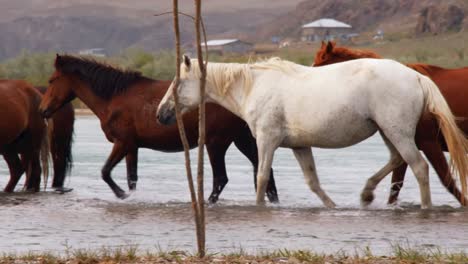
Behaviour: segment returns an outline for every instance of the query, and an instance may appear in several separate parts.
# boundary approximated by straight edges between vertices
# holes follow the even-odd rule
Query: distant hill
[[[163,0],[141,0],[137,1],[119,0],[106,1],[102,0],[81,0],[77,1],[49,0],[24,0],[18,1],[0,0],[0,59],[17,56],[22,50],[39,51],[54,51],[75,52],[82,49],[97,48],[104,48],[108,53],[113,54],[129,47],[140,47],[150,50],[173,48],[172,16],[154,17],[153,14],[171,10],[171,1]],[[301,25],[316,19],[326,17],[335,18],[351,24],[357,32],[364,32],[382,28],[387,32],[436,33],[461,30],[467,28],[468,1],[464,0],[319,0],[235,0],[204,0],[204,18],[210,38],[225,37],[238,37],[252,41],[268,41],[272,36],[295,37],[299,35]],[[184,43],[193,43],[193,25],[190,19],[182,18],[181,30]],[[193,13],[193,1],[180,1],[182,11]]]
[[[388,33],[417,34],[426,32],[439,33],[447,31],[458,31],[464,28],[467,28],[468,22],[468,1],[464,0],[348,0],[306,0],[297,5],[294,10],[258,26],[256,35],[261,39],[267,39],[274,35],[284,37],[299,36],[301,25],[320,18],[333,18],[351,24],[356,32],[373,31],[377,29],[382,29]]]

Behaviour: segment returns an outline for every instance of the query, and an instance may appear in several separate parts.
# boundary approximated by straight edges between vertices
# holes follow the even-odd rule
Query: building
[[[104,48],[91,48],[93,49],[88,49],[80,50],[78,53],[79,55],[88,56],[104,57],[106,56]]]
[[[218,40],[211,40],[207,41],[208,52],[209,51],[210,52],[222,54],[229,53],[248,53],[252,51],[253,49],[253,44],[241,41],[242,40],[236,39],[220,39]],[[204,45],[204,43],[201,44]]]
[[[328,18],[323,18],[303,25],[302,28],[301,41],[325,41],[337,39],[348,40],[352,35],[353,37],[357,34],[351,34],[352,26],[343,22]]]

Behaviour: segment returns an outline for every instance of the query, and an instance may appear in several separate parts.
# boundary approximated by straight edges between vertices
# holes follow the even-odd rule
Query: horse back
[[[455,116],[460,117],[458,124],[465,133],[468,133],[468,106],[466,102],[468,102],[468,67],[455,69],[448,69],[432,65],[424,64],[409,64],[408,66],[425,75],[431,78],[439,88],[441,92]]]
[[[27,82],[19,80],[2,80],[0,83],[0,92],[2,95],[0,98],[0,145],[8,144],[14,141],[18,137],[27,129],[32,126],[40,125],[39,122],[40,117],[37,110],[42,96],[30,85]]]

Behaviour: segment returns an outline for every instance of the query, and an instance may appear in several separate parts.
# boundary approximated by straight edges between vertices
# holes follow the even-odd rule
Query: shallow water
[[[468,248],[468,210],[461,209],[456,201],[441,185],[431,169],[431,187],[434,209],[430,211],[419,211],[419,192],[414,176],[409,173],[400,197],[400,205],[391,208],[385,204],[390,184],[389,178],[385,179],[376,190],[376,200],[367,210],[360,207],[359,194],[366,180],[386,162],[388,155],[386,148],[377,135],[364,142],[349,148],[337,150],[314,149],[318,172],[324,189],[338,205],[337,209],[326,209],[315,195],[310,192],[305,183],[299,167],[290,150],[282,148],[276,152],[274,163],[275,175],[281,203],[263,208],[256,208],[251,166],[235,147],[231,147],[226,157],[229,177],[229,182],[222,194],[218,204],[207,209],[207,247],[212,252],[231,252],[242,248],[247,251],[270,250],[282,248],[314,250],[320,252],[353,251],[369,246],[374,253],[388,254],[395,243],[442,248],[457,251]],[[77,117],[75,141],[73,152],[75,161],[72,176],[65,184],[75,190],[70,193],[61,195],[50,192],[35,194],[20,193],[0,195],[1,212],[0,217],[0,252],[24,252],[32,250],[52,250],[63,251],[67,248],[94,248],[131,245],[138,245],[140,249],[195,249],[195,237],[182,153],[170,154],[142,149],[139,153],[139,177],[138,190],[124,201],[118,200],[100,177],[100,170],[112,146],[103,136],[97,119],[90,117]],[[118,184],[126,188],[125,164],[119,164],[112,175]],[[4,186],[8,179],[8,171],[3,160],[0,164],[0,186]],[[212,177],[210,165],[206,163],[206,194],[210,194]],[[195,159],[196,151],[191,155]]]

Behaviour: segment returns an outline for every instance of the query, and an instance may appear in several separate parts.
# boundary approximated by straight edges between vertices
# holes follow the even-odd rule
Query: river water
[[[389,177],[382,182],[376,191],[376,200],[369,208],[363,209],[360,205],[360,192],[367,178],[384,165],[389,154],[379,136],[375,136],[358,145],[344,149],[334,150],[314,149],[318,172],[324,189],[338,205],[338,209],[326,209],[319,200],[307,187],[297,163],[289,149],[280,149],[275,153],[274,167],[276,180],[281,203],[263,208],[256,207],[251,164],[233,146],[229,149],[226,159],[229,181],[217,205],[207,208],[207,247],[210,252],[232,252],[241,249],[251,252],[279,249],[305,249],[328,253],[344,250],[350,252],[370,247],[374,253],[389,254],[393,244],[429,247],[436,247],[456,251],[468,249],[468,210],[461,209],[457,202],[442,186],[431,168],[431,187],[434,209],[429,211],[419,211],[419,192],[414,176],[409,172],[397,206],[386,206],[386,200],[390,184]],[[54,251],[63,252],[66,248],[79,249],[94,249],[104,247],[136,245],[142,250],[173,249],[196,250],[195,237],[182,152],[171,154],[142,149],[139,153],[139,181],[137,191],[124,201],[118,200],[100,177],[100,169],[110,152],[112,146],[105,138],[95,117],[79,116],[76,122],[74,150],[74,168],[66,186],[74,188],[73,192],[61,195],[50,191],[38,194],[19,193],[11,194],[0,193],[0,252]],[[126,188],[125,167],[122,162],[113,172],[113,177],[121,186]],[[3,160],[0,164],[0,186],[5,186],[9,174]],[[210,194],[212,177],[209,163],[205,165],[206,173],[206,194]],[[197,152],[191,151],[193,161]]]

